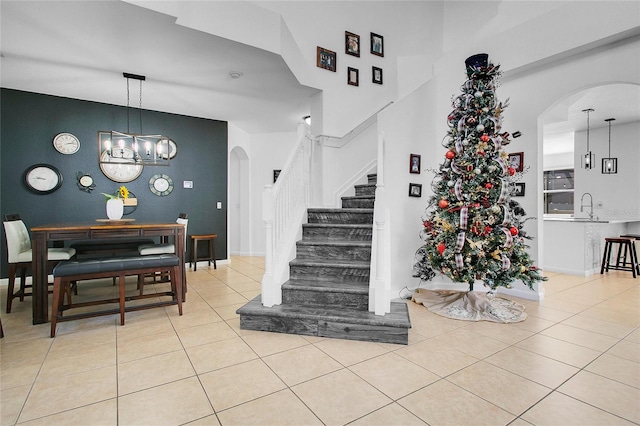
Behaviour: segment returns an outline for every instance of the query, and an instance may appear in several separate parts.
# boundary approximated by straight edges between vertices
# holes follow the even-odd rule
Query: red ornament
[[[439,251],[440,255],[442,255],[446,248],[444,243],[442,242],[440,242],[437,246],[437,250]]]
[[[487,134],[483,134],[480,138],[482,142],[488,142],[490,139],[488,135]]]
[[[449,151],[446,152],[445,157],[450,160],[454,158],[456,155],[454,151],[449,150]]]
[[[447,208],[449,206],[449,202],[445,199],[440,199],[442,200],[439,200],[438,206],[443,209]]]
[[[488,189],[492,189],[493,186],[491,182],[488,182],[485,184],[485,188]]]
[[[491,226],[487,225],[485,227],[485,234],[488,234],[492,232],[492,230]]]
[[[480,156],[484,156],[483,157],[485,156],[485,152],[483,151],[479,151],[476,153]]]
[[[508,170],[509,175],[512,176],[516,173],[516,169],[512,167],[509,167]]]
[[[515,227],[511,227],[509,230],[512,236],[514,236],[518,235],[518,229]]]

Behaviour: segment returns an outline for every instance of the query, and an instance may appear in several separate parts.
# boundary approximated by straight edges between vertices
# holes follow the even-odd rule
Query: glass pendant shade
[[[618,159],[611,156],[611,122],[616,120],[613,118],[605,119],[609,126],[609,145],[608,158],[602,158],[602,174],[617,174],[618,169],[617,166]]]

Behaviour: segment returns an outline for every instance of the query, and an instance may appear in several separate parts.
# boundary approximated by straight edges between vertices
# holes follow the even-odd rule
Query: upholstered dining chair
[[[26,284],[26,276],[27,269],[31,268],[32,256],[32,250],[30,237],[26,226],[18,214],[3,215],[3,222],[7,246],[7,254],[9,266],[9,271],[7,293],[6,313],[10,313],[12,305],[13,299],[18,298],[23,302],[25,296],[30,296],[32,292],[28,291],[32,286]],[[48,248],[47,254],[48,266],[63,260],[68,260],[75,255],[75,249],[71,248]],[[18,271],[20,275],[20,286],[19,290],[14,292],[16,273]]]
[[[138,247],[138,251],[140,255],[174,254],[175,250],[175,246],[174,243],[166,242],[162,242],[158,244],[143,244]],[[176,223],[183,224],[185,225],[185,241],[184,246],[186,251],[187,232],[188,220],[188,213],[180,213]],[[155,282],[157,278],[161,278],[161,281],[166,281],[168,274],[160,272],[158,273],[148,274],[147,277],[153,277]],[[138,288],[141,294],[143,293],[144,279],[146,277],[140,276],[138,278]]]

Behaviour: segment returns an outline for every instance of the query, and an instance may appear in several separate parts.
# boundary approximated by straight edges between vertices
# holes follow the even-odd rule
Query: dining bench
[[[182,316],[182,268],[179,257],[171,253],[162,255],[125,256],[85,259],[78,259],[60,262],[53,270],[54,279],[51,322],[51,337],[55,337],[57,323],[60,322],[120,313],[120,325],[125,325],[125,312],[178,304],[178,314]],[[79,281],[101,278],[118,278],[119,297],[73,303],[72,301],[64,304],[64,296],[69,290],[71,283]],[[171,290],[164,292],[147,294],[125,295],[125,277],[130,276],[138,276],[138,286],[146,273],[169,271]],[[118,303],[118,308],[106,309],[95,311],[87,311],[65,316],[64,312],[70,309],[113,303]],[[127,301],[161,297],[159,296],[171,296],[171,300],[142,304],[126,305]]]

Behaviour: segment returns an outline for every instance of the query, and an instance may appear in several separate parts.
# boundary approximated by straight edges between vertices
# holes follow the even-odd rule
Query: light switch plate
[[[183,188],[185,188],[189,189],[193,188],[193,181],[183,181]]]
[[[218,201],[216,205],[217,209],[222,209],[222,202]]]

